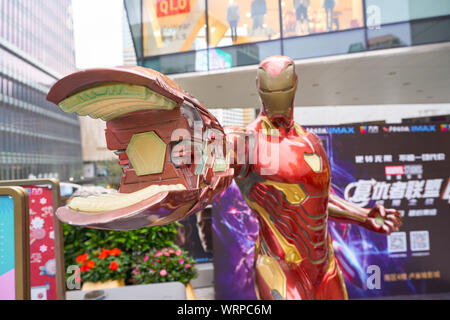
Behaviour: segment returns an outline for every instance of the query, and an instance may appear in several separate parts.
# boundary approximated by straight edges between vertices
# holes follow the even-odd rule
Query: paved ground
[[[197,300],[214,300],[215,296],[214,289],[214,287],[205,287],[203,288],[196,288],[194,289],[195,295]]]

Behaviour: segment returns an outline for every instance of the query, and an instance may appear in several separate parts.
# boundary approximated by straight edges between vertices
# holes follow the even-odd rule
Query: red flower
[[[119,264],[115,261],[114,261],[110,263],[109,268],[113,271],[115,271],[119,266]]]
[[[82,271],[80,272],[84,272],[88,271],[88,269],[86,265],[87,264],[83,264],[80,269]]]
[[[107,258],[110,253],[110,250],[102,250],[102,251],[99,256],[100,259],[104,259]]]
[[[115,248],[111,250],[110,253],[112,256],[117,256],[121,254],[121,250],[117,248]]]
[[[85,264],[88,270],[92,269],[95,265],[95,262],[92,260],[90,260],[85,263],[87,264]]]
[[[85,254],[79,255],[77,256],[76,261],[78,263],[85,263],[87,261],[88,257],[87,253],[83,253]]]

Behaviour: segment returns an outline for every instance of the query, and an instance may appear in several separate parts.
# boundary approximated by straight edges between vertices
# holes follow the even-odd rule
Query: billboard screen
[[[14,201],[12,197],[8,196],[0,196],[0,300],[15,300],[15,249],[14,226]]]
[[[205,4],[204,0],[143,0],[143,50],[144,56],[153,56],[195,50],[206,49],[206,27]]]

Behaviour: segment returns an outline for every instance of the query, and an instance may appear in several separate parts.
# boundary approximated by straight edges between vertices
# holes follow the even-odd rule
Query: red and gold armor
[[[387,234],[397,229],[401,224],[398,211],[378,205],[370,210],[359,207],[330,194],[331,168],[325,151],[318,137],[304,129],[293,121],[294,99],[298,83],[294,62],[288,57],[276,56],[265,59],[259,66],[257,76],[257,88],[263,105],[261,113],[254,122],[246,127],[228,127],[223,129],[214,117],[195,99],[183,91],[169,79],[155,71],[143,68],[97,69],[76,73],[61,80],[51,89],[48,99],[58,105],[63,111],[105,120],[107,124],[106,137],[109,149],[116,151],[124,173],[119,194],[73,200],[56,212],[59,219],[70,224],[103,229],[130,229],[173,222],[205,207],[235,179],[248,205],[257,214],[260,224],[259,237],[256,244],[255,281],[258,297],[262,299],[346,299],[347,295],[342,275],[334,255],[327,227],[328,218],[348,223],[355,223],[374,231]]]
[[[257,83],[263,105],[263,113],[246,128],[255,135],[256,147],[251,149],[256,153],[256,163],[249,165],[247,176],[235,179],[249,206],[257,213],[260,224],[260,232],[257,246],[255,264],[255,278],[259,297],[263,299],[345,299],[346,295],[341,274],[335,261],[327,228],[328,215],[327,211],[331,176],[331,168],[325,151],[318,137],[312,133],[306,132],[292,120],[293,103],[297,81],[293,61],[285,57],[273,57],[262,62],[258,71]]]

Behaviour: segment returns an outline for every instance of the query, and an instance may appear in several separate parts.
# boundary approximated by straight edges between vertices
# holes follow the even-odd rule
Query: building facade
[[[252,109],[247,115],[253,115],[261,106],[255,87],[255,73],[259,62],[268,56],[285,55],[294,59],[299,82],[295,100],[295,120],[304,124],[325,124],[352,123],[364,120],[398,122],[405,118],[447,115],[450,104],[449,78],[450,66],[450,0],[195,0],[124,0],[137,58],[138,64],[167,74],[184,89],[196,97],[211,110],[218,108],[235,109],[239,108]]]
[[[48,1],[44,0],[0,0],[0,180],[14,179],[55,177],[64,180],[81,175],[82,163],[79,120],[77,116],[64,113],[45,99],[51,85],[64,75],[75,71],[75,62],[71,0]]]
[[[128,66],[136,66],[137,62],[135,50],[132,37],[130,26],[127,19],[126,13],[124,10],[123,15],[122,23],[123,33],[123,65]]]
[[[384,49],[413,46],[441,42],[450,41],[450,2],[446,0],[298,0],[124,0],[135,46],[138,63],[167,74],[217,70],[256,64],[266,57],[279,54],[291,56],[294,60]]]

